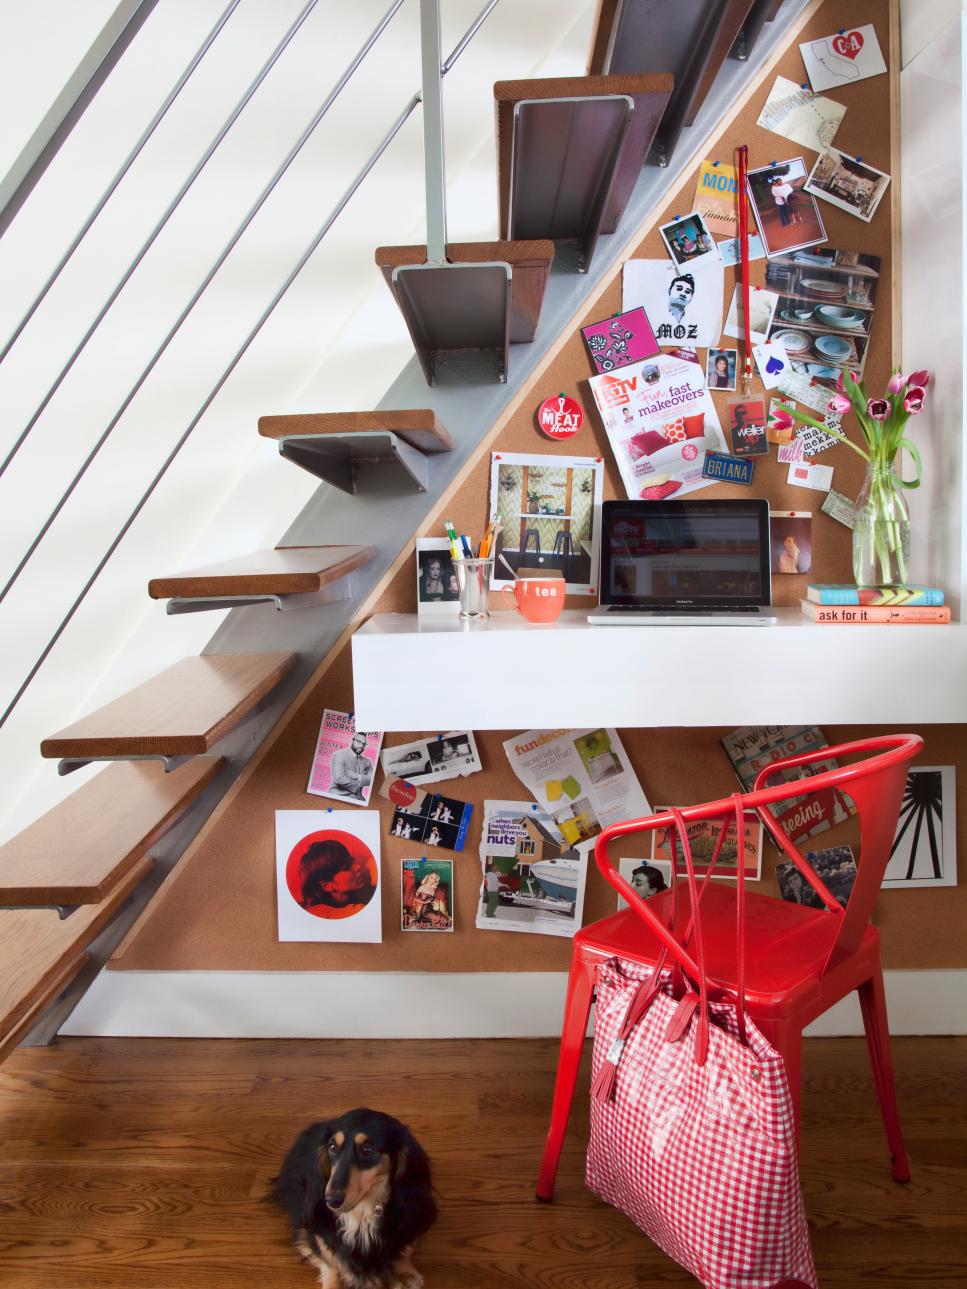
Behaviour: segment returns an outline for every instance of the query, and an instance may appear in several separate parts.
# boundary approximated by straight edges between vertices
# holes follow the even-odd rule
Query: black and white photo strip
[[[854,157],[828,145],[825,153],[819,156],[808,177],[804,190],[856,216],[865,222],[870,222],[890,182],[890,176],[874,168],[858,157]]]
[[[425,845],[457,851],[462,850],[472,807],[467,803],[428,792],[418,804],[414,802],[412,808],[396,807],[390,827],[390,835],[409,841],[419,842]]]
[[[667,224],[659,227],[659,232],[674,263],[679,267],[704,257],[720,258],[717,246],[710,234],[700,213],[693,212],[683,217],[677,217]]]

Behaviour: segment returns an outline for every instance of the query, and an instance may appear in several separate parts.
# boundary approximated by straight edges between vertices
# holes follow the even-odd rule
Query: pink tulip
[[[837,388],[841,394],[847,394],[847,387],[844,381],[844,377],[849,369],[843,369],[837,378]],[[848,373],[850,377],[851,384],[857,382],[857,377],[856,373],[849,371]]]
[[[891,410],[890,405],[885,399],[869,399],[867,405],[867,414],[873,419],[881,422],[886,420],[889,415]]]
[[[836,394],[831,397],[828,404],[828,410],[838,415],[843,415],[849,412],[851,405],[849,400],[844,394]]]
[[[911,387],[918,387],[924,390],[928,387],[930,378],[929,373],[925,370],[920,370],[911,374],[908,378],[907,384]]]
[[[772,415],[771,420],[772,428],[777,431],[786,431],[792,429],[795,423],[794,419],[791,414],[782,410],[778,410]]]
[[[920,386],[909,386],[903,402],[904,410],[910,414],[916,414],[922,411],[925,394],[924,388]]]
[[[887,386],[887,394],[891,396],[898,394],[907,386],[907,378],[903,376],[901,372],[895,372],[891,377]]]

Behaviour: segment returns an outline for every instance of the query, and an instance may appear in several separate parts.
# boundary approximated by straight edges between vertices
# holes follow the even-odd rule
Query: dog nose
[[[339,1194],[327,1192],[326,1197],[326,1205],[332,1210],[337,1210],[341,1207],[345,1200],[345,1194]]]

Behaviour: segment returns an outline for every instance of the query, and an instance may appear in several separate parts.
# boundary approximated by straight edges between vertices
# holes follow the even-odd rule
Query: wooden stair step
[[[342,435],[361,432],[390,431],[417,450],[429,454],[453,450],[454,439],[437,418],[432,409],[407,409],[307,414],[271,415],[259,417],[257,430],[261,436],[278,440],[295,436],[302,437],[318,435]]]
[[[546,285],[555,252],[553,240],[540,239],[536,240],[505,240],[483,243],[447,243],[446,254],[450,262],[460,264],[491,262],[508,262],[512,268],[510,324],[509,337],[511,343],[529,343],[534,339]],[[375,261],[391,290],[393,270],[400,266],[426,264],[427,249],[424,245],[380,246],[375,253]]]
[[[0,848],[0,905],[15,906],[99,904],[158,839],[174,825],[225,764],[221,758],[197,757],[168,775],[158,762],[119,762],[108,767]]]
[[[671,74],[543,78],[497,82],[494,86],[498,167],[499,226],[503,237],[540,237],[579,242],[582,268],[587,268],[598,234],[614,232],[629,200],[675,86]]]
[[[112,919],[121,906],[152,868],[152,860],[143,857],[111,889],[100,903],[83,906],[63,920],[54,910],[34,909],[0,910],[0,1050],[4,1049],[15,1033],[23,1034],[22,1022],[29,1016],[33,1017],[64,988],[65,978],[69,978],[80,954]]]
[[[149,596],[154,599],[225,600],[241,600],[293,596],[316,596],[344,579],[374,558],[376,550],[373,546],[350,545],[283,547],[260,551],[170,576],[150,579],[148,586]]]
[[[194,756],[208,752],[266,696],[296,664],[298,655],[291,653],[261,653],[257,654],[211,654],[185,658],[134,689],[41,742],[41,756],[77,760]]]
[[[74,960],[69,962],[50,979],[35,1003],[11,1029],[0,1037],[0,1063],[12,1051],[16,1049],[33,1028],[48,1005],[58,997],[89,962],[89,954],[81,953]]]

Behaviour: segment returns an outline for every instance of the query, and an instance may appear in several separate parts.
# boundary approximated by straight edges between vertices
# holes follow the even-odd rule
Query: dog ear
[[[390,1203],[395,1211],[394,1226],[402,1244],[410,1243],[426,1232],[436,1219],[437,1209],[433,1194],[429,1159],[408,1129],[402,1127],[394,1159],[393,1184]]]
[[[328,1152],[328,1143],[331,1131],[330,1122],[315,1124],[312,1133],[311,1149],[304,1175],[303,1224],[311,1228],[315,1215],[321,1209],[325,1211],[325,1191],[331,1172],[331,1162]]]

